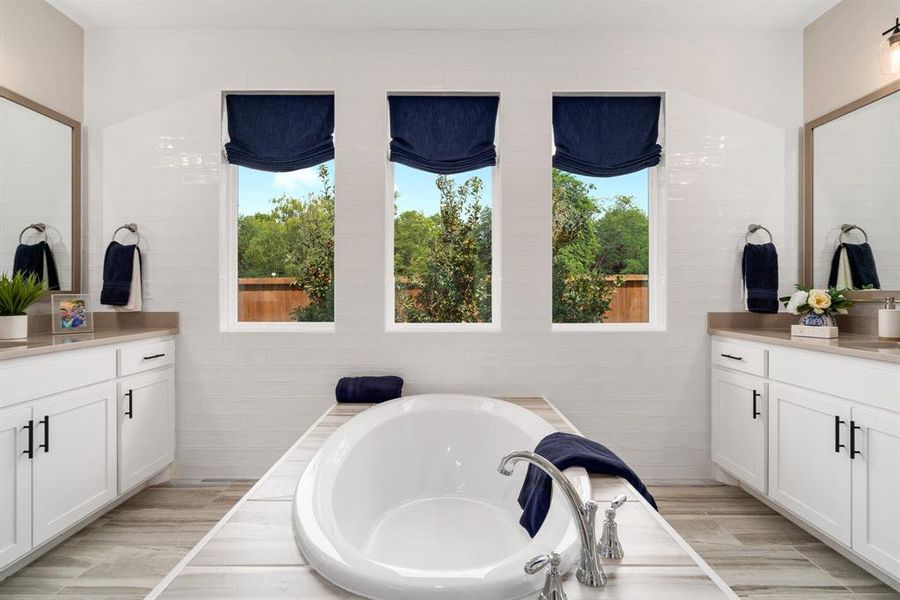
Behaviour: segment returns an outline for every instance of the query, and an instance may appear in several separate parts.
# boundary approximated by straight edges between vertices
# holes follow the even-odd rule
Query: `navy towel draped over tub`
[[[228,163],[270,172],[288,172],[315,166],[334,158],[334,95],[278,94],[227,94],[226,99],[227,121],[229,140],[224,146]]]
[[[496,165],[495,131],[499,100],[498,96],[389,96],[390,124],[390,161],[437,174],[456,174]]]
[[[610,177],[628,174],[659,164],[662,150],[658,142],[658,129],[661,101],[659,96],[554,96],[552,110],[554,141],[556,149],[553,159],[553,167],[583,176]]]

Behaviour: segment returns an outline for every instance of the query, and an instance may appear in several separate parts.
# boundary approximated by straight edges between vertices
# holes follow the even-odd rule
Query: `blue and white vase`
[[[836,326],[836,321],[832,314],[818,314],[814,312],[809,312],[801,316],[800,322],[802,325],[814,327]]]

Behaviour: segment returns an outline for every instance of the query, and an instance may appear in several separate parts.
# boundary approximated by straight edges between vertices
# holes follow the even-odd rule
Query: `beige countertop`
[[[1,361],[128,342],[179,334],[178,313],[171,312],[127,313],[102,313],[98,312],[94,314],[95,331],[91,333],[53,335],[48,332],[30,332],[26,340],[0,340],[0,361]]]
[[[732,329],[709,328],[709,334],[806,350],[810,350],[900,364],[900,342],[896,341],[884,340],[872,335],[848,333],[841,333],[838,338],[826,339],[807,338],[791,336],[790,331],[776,330]]]

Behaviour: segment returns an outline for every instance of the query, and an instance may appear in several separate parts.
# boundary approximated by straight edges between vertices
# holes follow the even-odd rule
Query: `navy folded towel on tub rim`
[[[344,377],[339,380],[335,388],[336,402],[341,403],[378,403],[398,398],[402,395],[403,379],[397,376],[363,376],[361,377]]]

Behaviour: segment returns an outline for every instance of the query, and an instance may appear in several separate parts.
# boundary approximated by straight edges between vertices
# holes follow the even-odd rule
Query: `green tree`
[[[398,320],[410,322],[482,322],[491,318],[484,314],[484,307],[490,304],[490,236],[485,242],[483,218],[489,219],[480,203],[483,187],[481,179],[473,176],[458,186],[452,178],[441,175],[434,180],[441,196],[439,213],[437,217],[437,235],[430,246],[421,272],[410,272],[410,278],[419,284],[414,294],[408,294],[402,284],[398,284]]]
[[[649,270],[649,216],[635,204],[631,196],[618,195],[603,203],[602,216],[595,224],[595,234],[600,250],[597,261],[597,267],[601,272],[611,274],[647,274]]]
[[[240,216],[238,223],[238,277],[260,277],[279,276],[294,278],[294,284],[309,295],[310,305],[296,308],[291,317],[299,321],[333,321],[334,217],[334,192],[328,167],[323,164],[317,170],[322,189],[308,194],[306,200],[284,195],[273,199],[271,212]]]
[[[394,234],[394,270],[396,278],[418,283],[426,267],[428,256],[440,233],[440,222],[437,216],[426,216],[419,210],[409,210],[401,213],[395,217]]]
[[[585,183],[568,173],[553,169],[553,230],[552,234],[553,264],[552,286],[553,290],[553,320],[557,323],[581,323],[602,322],[604,314],[608,312],[615,289],[621,285],[621,280],[608,281],[607,274],[600,267],[600,259],[603,249],[596,233],[596,220],[600,210],[599,202],[590,195],[595,186]]]

